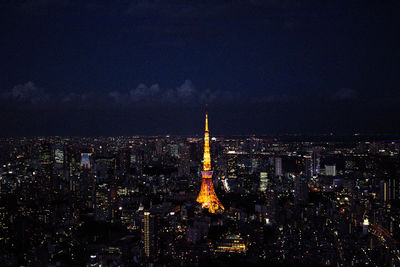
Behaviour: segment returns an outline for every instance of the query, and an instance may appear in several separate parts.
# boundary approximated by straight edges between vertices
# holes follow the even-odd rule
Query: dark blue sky
[[[23,1],[1,1],[0,6],[0,112],[1,136],[43,135],[124,135],[147,134],[197,134],[202,131],[204,104],[209,103],[211,130],[217,134],[235,134],[324,133],[331,132],[400,133],[400,89],[400,63],[399,20],[400,6],[399,1],[310,1],[280,0],[252,1],[113,1],[29,0]]]

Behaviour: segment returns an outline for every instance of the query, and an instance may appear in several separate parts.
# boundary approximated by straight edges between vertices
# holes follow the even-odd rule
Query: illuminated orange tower
[[[218,198],[215,192],[212,179],[211,162],[210,151],[209,138],[208,119],[208,115],[206,111],[205,125],[204,144],[203,167],[201,189],[196,201],[202,204],[202,207],[208,209],[210,213],[215,213],[215,211],[220,209],[225,210]]]

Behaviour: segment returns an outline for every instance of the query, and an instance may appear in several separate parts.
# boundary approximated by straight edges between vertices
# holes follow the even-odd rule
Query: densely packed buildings
[[[369,264],[382,266],[399,265],[400,215],[400,163],[399,158],[400,142],[380,138],[354,137],[341,139],[328,136],[315,138],[291,137],[232,137],[210,136],[211,161],[215,191],[225,209],[211,214],[195,201],[200,192],[204,140],[200,137],[153,136],[149,137],[119,137],[67,138],[63,137],[7,138],[0,139],[0,265],[99,266],[148,266],[261,264],[280,265],[321,265],[352,266]]]

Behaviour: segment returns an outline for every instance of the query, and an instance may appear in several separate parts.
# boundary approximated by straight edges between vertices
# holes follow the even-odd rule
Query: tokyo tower
[[[201,189],[196,201],[202,204],[202,207],[208,209],[210,213],[214,213],[220,209],[225,210],[218,198],[215,192],[212,179],[211,161],[210,152],[209,138],[208,119],[208,115],[206,111],[205,123],[204,146],[203,165],[202,178]]]

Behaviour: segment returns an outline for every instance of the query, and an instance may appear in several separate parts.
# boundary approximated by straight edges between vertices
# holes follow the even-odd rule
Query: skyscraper
[[[295,205],[306,205],[308,202],[308,191],[307,178],[306,178],[302,176],[297,176],[294,181],[294,199]]]
[[[202,182],[200,192],[198,196],[196,202],[201,203],[203,208],[207,208],[211,213],[215,213],[215,211],[220,209],[225,210],[218,198],[215,192],[212,179],[211,160],[210,153],[209,138],[208,119],[208,115],[206,112],[205,124],[204,147],[203,161]]]
[[[275,176],[278,177],[282,176],[282,158],[278,157],[276,157],[275,160]]]
[[[384,204],[389,200],[389,196],[388,183],[386,181],[382,180],[380,183],[380,189],[381,193],[380,195],[382,204]]]
[[[81,153],[81,168],[88,169],[92,168],[91,167],[90,156],[91,158],[92,153]]]
[[[150,258],[154,257],[154,243],[155,239],[154,226],[154,215],[149,211],[145,211],[143,215],[143,230],[144,250],[146,258]]]
[[[234,151],[228,151],[226,155],[227,161],[227,169],[226,174],[227,172],[227,177],[231,179],[234,179],[238,177],[238,154]]]
[[[268,173],[266,172],[260,172],[260,176],[259,189],[261,192],[265,192],[267,190],[268,182]]]
[[[313,160],[311,155],[304,155],[304,173],[307,180],[308,182],[313,176]]]
[[[54,162],[55,160],[56,167],[60,168],[63,167],[64,163],[64,150],[63,146],[59,144],[59,145],[56,146],[54,154]]]
[[[336,176],[336,165],[325,165],[325,175],[330,176]]]
[[[318,151],[313,151],[312,154],[312,162],[313,170],[313,174],[316,175],[320,174],[320,152]]]

